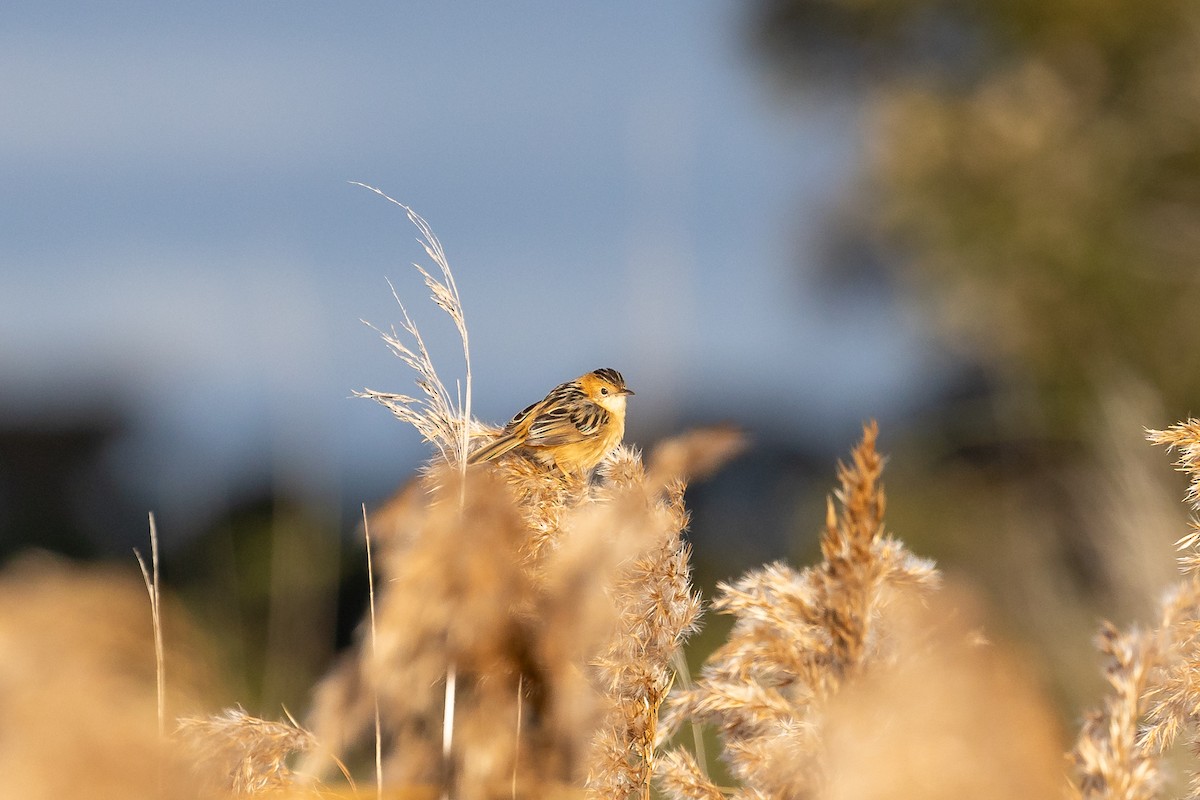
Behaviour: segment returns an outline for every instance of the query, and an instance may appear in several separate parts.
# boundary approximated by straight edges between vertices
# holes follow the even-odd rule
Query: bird
[[[566,476],[586,474],[620,443],[624,434],[627,397],[635,394],[626,384],[622,374],[612,368],[600,368],[555,387],[541,400],[530,405],[515,415],[497,438],[477,449],[467,459],[468,465],[489,462],[515,450],[531,457],[543,464],[556,467]]]

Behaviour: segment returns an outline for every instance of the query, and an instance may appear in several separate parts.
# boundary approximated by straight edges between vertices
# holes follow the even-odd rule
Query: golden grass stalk
[[[408,206],[367,184],[352,182],[377,194],[402,209],[419,233],[418,241],[441,273],[440,280],[419,264],[412,264],[422,276],[435,304],[451,318],[459,335],[463,353],[465,390],[458,399],[452,397],[433,364],[422,336],[392,286],[392,291],[403,316],[401,327],[412,343],[408,342],[392,327],[387,333],[375,328],[392,351],[415,372],[422,397],[365,389],[355,392],[356,396],[374,399],[388,408],[399,418],[414,427],[426,441],[438,448],[443,460],[461,465],[464,469],[472,433],[471,426],[472,379],[468,331],[460,295],[442,244],[426,221]]]
[[[1178,453],[1175,469],[1189,476],[1189,486],[1185,499],[1192,508],[1193,515],[1190,521],[1190,532],[1178,540],[1177,547],[1184,553],[1178,560],[1184,572],[1190,574],[1200,574],[1200,520],[1197,516],[1200,512],[1200,420],[1190,419],[1163,430],[1151,430],[1147,432],[1149,440]]]
[[[692,629],[700,604],[690,586],[689,549],[680,536],[687,520],[680,478],[661,469],[648,471],[667,480],[666,485],[650,485],[636,450],[621,448],[605,466],[599,484],[574,487],[576,502],[556,513],[562,524],[558,539],[531,560],[528,543],[539,534],[526,520],[545,511],[523,507],[504,467],[469,470],[467,491],[461,492],[456,470],[436,466],[391,508],[392,533],[384,537],[374,665],[361,644],[354,666],[337,668],[319,687],[310,725],[323,742],[351,745],[357,731],[366,732],[370,705],[355,698],[378,692],[389,781],[437,785],[456,797],[537,796],[552,786],[588,783],[594,795],[606,797],[646,796],[654,762],[658,709],[673,680],[672,657]],[[449,755],[438,748],[434,732],[443,728],[444,677],[456,665],[455,747]],[[695,434],[690,445],[698,450],[703,434]]]
[[[701,603],[690,583],[690,546],[681,538],[689,519],[683,503],[684,472],[701,458],[685,458],[674,464],[674,450],[691,446],[706,452],[727,447],[720,435],[699,433],[666,443],[653,455],[648,476],[642,469],[640,460],[630,448],[622,448],[601,467],[607,512],[619,512],[621,520],[605,520],[605,526],[618,526],[628,519],[639,521],[633,558],[616,568],[611,591],[616,613],[616,629],[592,662],[610,705],[593,740],[589,768],[588,786],[591,796],[608,798],[649,797],[657,752],[659,710],[675,679],[674,659],[685,639],[696,630]]]
[[[1161,642],[1157,645],[1158,657],[1152,661],[1154,682],[1149,683],[1144,693],[1143,702],[1147,705],[1144,724],[1140,732],[1139,744],[1154,753],[1161,753],[1171,746],[1182,733],[1189,732],[1194,745],[1200,744],[1200,668],[1200,583],[1194,578],[1184,578],[1168,593],[1162,604],[1161,624],[1157,634]]]
[[[364,535],[367,563],[369,602],[370,658],[373,666],[378,664],[377,631],[374,574],[370,530],[365,503],[362,507]],[[378,693],[372,690],[372,697],[374,717],[374,759],[376,792],[377,798],[382,798],[383,775],[382,766],[382,736]]]
[[[673,733],[684,721],[697,720],[715,726],[723,741],[725,759],[744,786],[768,796],[803,796],[818,791],[824,782],[821,729],[824,710],[844,682],[884,654],[884,644],[875,627],[890,595],[903,590],[926,590],[939,584],[938,573],[931,563],[914,557],[884,530],[885,495],[879,481],[884,461],[875,448],[877,428],[874,423],[864,426],[862,441],[853,449],[850,464],[838,466],[839,487],[827,505],[827,516],[821,540],[822,563],[799,572],[780,562],[751,572],[732,584],[722,584],[713,609],[736,618],[728,641],[710,656],[693,688],[674,693],[665,718],[665,734]],[[718,790],[688,767],[688,758],[676,755],[661,776],[664,790],[672,797],[687,798]]]
[[[157,707],[158,729],[160,737],[165,735],[165,721],[166,717],[165,700],[165,661],[160,610],[159,550],[155,519],[152,511],[149,515],[149,526],[152,556],[152,567],[149,571],[140,552],[135,547],[134,552],[148,593],[151,609],[156,665]]]
[[[527,659],[529,587],[517,564],[517,543],[522,529],[501,485],[486,475],[470,475],[465,507],[459,508],[458,472],[442,466],[408,491],[392,522],[404,530],[384,535],[377,592],[375,654],[371,659],[365,646],[328,676],[318,689],[310,724],[335,749],[348,749],[369,726],[373,706],[360,700],[378,695],[386,773],[394,784],[454,784],[468,791],[472,782],[494,784],[503,769],[506,786],[512,781],[508,752],[520,664]],[[457,676],[455,747],[448,760],[435,731],[444,730],[445,678],[452,670]]]
[[[1086,800],[1151,800],[1157,796],[1162,780],[1156,753],[1158,743],[1145,740],[1140,735],[1140,726],[1147,710],[1147,696],[1151,675],[1162,656],[1154,633],[1134,629],[1124,634],[1106,621],[1096,639],[1096,647],[1105,657],[1104,673],[1111,690],[1101,708],[1087,714],[1071,756],[1075,769],[1074,794]]]
[[[1200,510],[1200,420],[1190,419],[1162,431],[1148,431],[1148,439],[1178,453],[1176,469],[1188,476],[1190,484],[1184,499],[1191,507],[1190,532],[1176,543],[1183,555],[1178,558],[1183,578],[1164,601],[1160,634],[1165,640],[1159,665],[1160,681],[1146,692],[1149,704],[1147,725],[1142,732],[1141,744],[1154,752],[1161,752],[1186,730],[1194,751],[1200,753],[1200,652],[1200,522],[1196,515]],[[1192,796],[1200,796],[1200,771],[1193,770]]]
[[[455,710],[457,698],[458,672],[456,663],[452,660],[446,669],[445,686],[443,697],[441,749],[443,764],[447,765],[447,773],[443,779],[443,790],[442,795],[443,800],[449,800],[455,780],[452,765],[454,734]]]
[[[667,787],[671,797],[681,800],[724,800],[725,795],[710,781],[699,765],[695,757],[689,752],[677,747],[663,754],[657,769],[661,783]]]
[[[1095,641],[1105,661],[1105,675],[1111,690],[1099,708],[1087,713],[1071,756],[1075,771],[1072,787],[1075,796],[1090,800],[1126,799],[1141,800],[1159,797],[1165,782],[1163,759],[1179,737],[1187,736],[1193,753],[1200,753],[1200,727],[1197,712],[1200,692],[1200,584],[1190,575],[1174,586],[1163,598],[1159,625],[1150,631],[1134,627],[1123,633],[1106,621]],[[1200,780],[1194,767],[1188,797],[1200,797]]]
[[[1160,761],[1180,736],[1186,736],[1194,753],[1200,752],[1200,608],[1200,525],[1194,515],[1190,521],[1191,531],[1176,543],[1183,555],[1178,559],[1183,577],[1164,597],[1158,628],[1144,632],[1135,627],[1123,633],[1106,621],[1096,642],[1106,661],[1105,674],[1111,688],[1101,707],[1087,715],[1072,754],[1075,770],[1074,794],[1087,800],[1122,798],[1139,800],[1158,797],[1164,781]],[[1185,499],[1195,512],[1200,510],[1200,421],[1188,420],[1161,431],[1147,431],[1149,440],[1179,453],[1176,468],[1190,477]],[[1193,768],[1189,797],[1200,797],[1200,772]]]
[[[286,790],[301,785],[286,761],[294,753],[302,753],[316,748],[316,741],[312,734],[291,721],[269,721],[256,718],[237,707],[206,718],[189,717],[178,720],[177,734],[193,751],[196,761],[196,773],[216,790],[228,791],[237,796],[246,796]]]
[[[392,286],[392,292],[404,318],[402,326],[414,343],[410,348],[392,328],[390,334],[381,334],[388,345],[418,376],[417,383],[424,395],[423,399],[365,389],[356,395],[375,399],[391,409],[399,418],[414,426],[425,439],[438,447],[442,460],[458,464],[461,477],[465,477],[466,461],[470,448],[472,420],[472,380],[468,331],[459,292],[443,246],[426,221],[412,209],[376,188],[357,182],[351,182],[377,194],[405,211],[409,220],[419,230],[418,242],[441,271],[441,281],[417,263],[412,264],[422,276],[435,304],[451,318],[459,335],[464,359],[465,393],[460,389],[456,403],[437,373],[419,330],[408,314]],[[457,682],[457,665],[452,662],[447,668],[443,713],[443,758],[448,761],[453,744],[454,710]],[[459,480],[460,492],[466,492],[466,480]],[[465,505],[465,496],[460,493],[459,506]]]

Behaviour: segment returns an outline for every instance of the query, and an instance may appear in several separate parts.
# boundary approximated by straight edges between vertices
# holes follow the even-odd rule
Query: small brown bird
[[[517,448],[543,463],[556,465],[565,475],[583,474],[594,467],[621,442],[624,433],[626,398],[635,393],[626,387],[623,376],[615,370],[603,367],[556,387],[543,399],[519,412],[505,427],[500,436],[469,455],[468,465],[491,461]]]

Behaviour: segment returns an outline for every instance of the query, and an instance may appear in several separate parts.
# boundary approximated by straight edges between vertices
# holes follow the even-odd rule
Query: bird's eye
[[[605,395],[609,394],[609,392],[608,388],[604,387],[603,386],[600,390],[601,394]]]

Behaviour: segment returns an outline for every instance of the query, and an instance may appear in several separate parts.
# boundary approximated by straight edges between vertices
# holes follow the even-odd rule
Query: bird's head
[[[612,412],[623,414],[625,410],[627,396],[635,393],[626,387],[624,377],[615,370],[608,368],[601,368],[583,375],[579,380],[579,384],[589,400]]]

